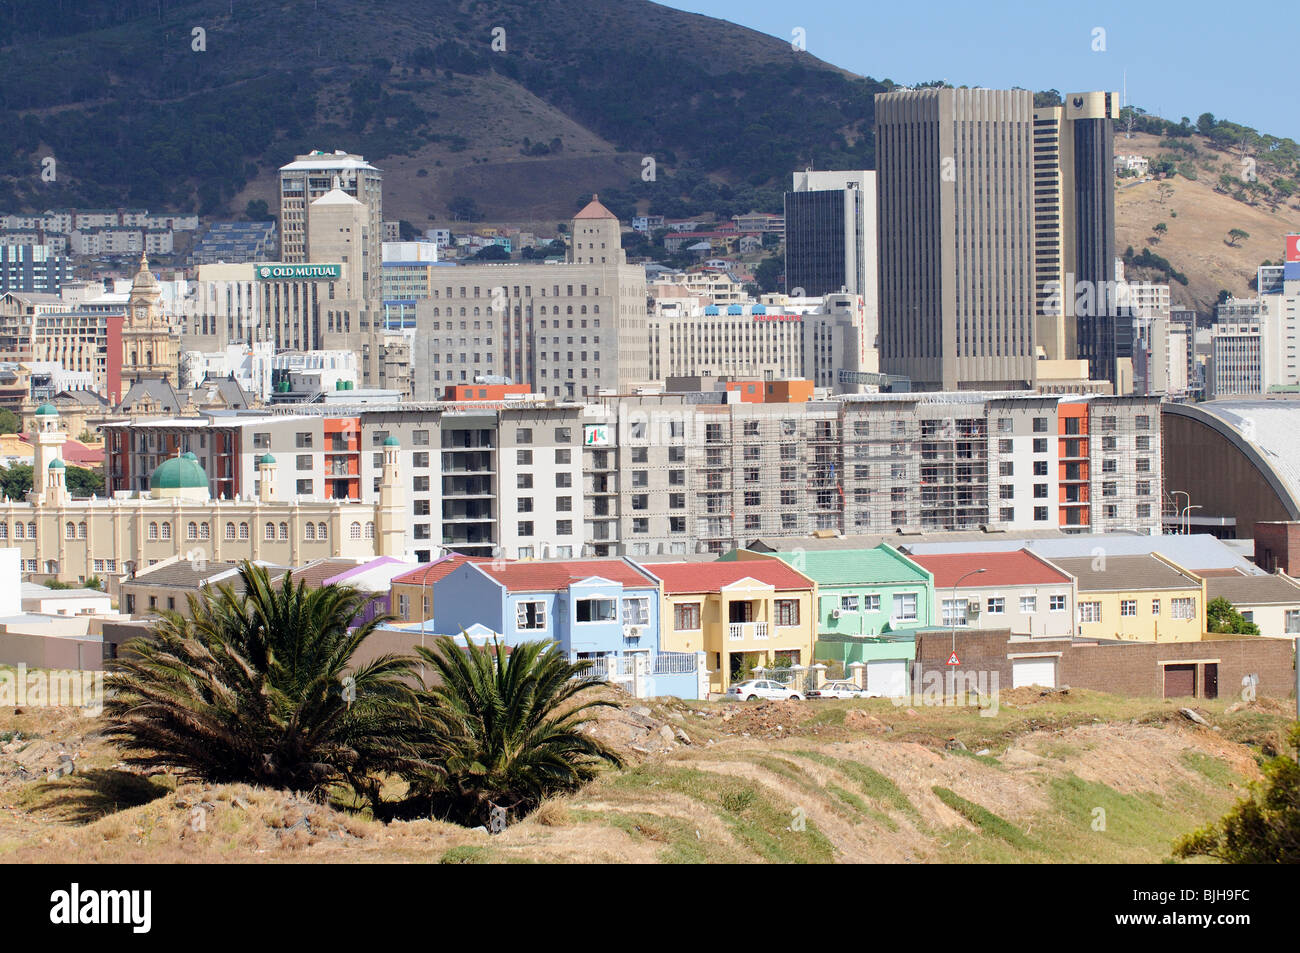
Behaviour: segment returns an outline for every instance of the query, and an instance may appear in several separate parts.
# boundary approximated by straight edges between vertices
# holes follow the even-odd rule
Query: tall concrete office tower
[[[863,296],[873,321],[877,304],[876,205],[876,173],[872,171],[809,171],[793,173],[792,191],[785,195],[786,289],[802,288],[807,296],[821,296],[842,291]]]
[[[379,301],[381,294],[382,272],[382,172],[371,165],[363,157],[338,151],[331,153],[316,151],[296,158],[280,169],[280,208],[281,260],[287,263],[302,263],[326,260],[313,253],[309,240],[309,226],[313,202],[337,188],[366,206],[366,226],[360,242],[362,256],[360,298]]]
[[[1113,122],[1119,115],[1119,95],[1107,91],[1067,94],[1062,106],[1038,108],[1034,113],[1035,318],[1037,338],[1043,357],[1054,360],[1088,360],[1090,379],[1106,379],[1117,385],[1130,377],[1133,342],[1131,318],[1123,314],[1114,293],[1115,225],[1114,219]]]
[[[1033,135],[1033,100],[1031,92],[975,89],[923,89],[879,94],[875,96],[880,303],[881,371],[909,377],[916,389],[996,389],[1029,387],[1034,380]]]

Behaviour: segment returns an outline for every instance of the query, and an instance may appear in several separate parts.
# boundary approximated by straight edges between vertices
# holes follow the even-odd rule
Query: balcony
[[[748,622],[746,623],[728,623],[728,635],[729,641],[742,641],[749,639],[764,640],[768,638],[768,622]]]

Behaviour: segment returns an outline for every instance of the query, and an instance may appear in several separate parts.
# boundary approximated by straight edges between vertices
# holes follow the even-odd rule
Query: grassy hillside
[[[169,774],[141,775],[125,769],[98,734],[99,721],[60,709],[0,710],[0,861],[227,862],[593,862],[1158,862],[1168,859],[1173,839],[1221,815],[1259,776],[1257,759],[1278,751],[1290,707],[1266,700],[1247,705],[1205,701],[1197,706],[1214,728],[1192,726],[1169,701],[1121,699],[1084,691],[1042,697],[1034,689],[1004,692],[995,718],[967,709],[895,706],[889,701],[805,703],[705,703],[665,700],[602,714],[595,732],[629,758],[627,770],[607,773],[579,793],[547,802],[534,815],[495,837],[431,820],[382,825],[358,813],[248,786],[179,785]],[[70,758],[75,772],[58,774]]]

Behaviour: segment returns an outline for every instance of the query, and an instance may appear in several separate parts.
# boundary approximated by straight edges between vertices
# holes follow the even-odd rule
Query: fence
[[[638,697],[647,697],[658,694],[670,694],[688,698],[698,697],[698,684],[701,662],[698,653],[662,652],[661,653],[606,656],[582,660],[589,664],[581,675],[610,682]]]

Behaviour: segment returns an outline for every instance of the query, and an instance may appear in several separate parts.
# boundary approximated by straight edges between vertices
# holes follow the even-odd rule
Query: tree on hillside
[[[1167,223],[1161,222],[1153,226],[1153,231],[1155,235],[1152,240],[1158,242],[1168,231]]]
[[[454,221],[476,221],[481,220],[482,214],[474,199],[464,196],[457,196],[449,201],[447,207],[452,216]]]
[[[489,824],[494,807],[518,818],[536,807],[547,795],[572,790],[594,777],[601,762],[621,767],[618,755],[582,730],[596,707],[618,707],[614,701],[578,699],[601,681],[584,674],[590,662],[570,663],[555,642],[526,642],[509,650],[504,644],[459,646],[453,638],[440,638],[432,648],[417,647],[418,656],[432,669],[432,685],[420,694],[423,725],[418,766],[406,775],[411,784],[413,802],[421,811],[467,824]]]
[[[1260,635],[1259,627],[1254,623],[1247,620],[1226,598],[1218,597],[1209,602],[1207,606],[1207,625],[1210,632],[1217,633],[1231,633],[1255,635]]]
[[[10,410],[6,408],[0,408],[0,434],[15,434],[19,432],[21,424],[19,418]]]
[[[1213,823],[1181,839],[1174,847],[1174,855],[1181,858],[1202,856],[1215,858],[1224,863],[1239,864],[1300,864],[1300,764],[1291,756],[1283,754],[1271,759],[1264,767],[1264,781],[1254,787],[1250,798],[1241,801],[1217,823]],[[1300,753],[1300,722],[1290,728],[1289,745]]]
[[[1158,199],[1161,205],[1165,205],[1168,199],[1173,195],[1175,191],[1172,185],[1167,182],[1160,182],[1157,187],[1157,193]]]
[[[508,261],[511,257],[509,252],[503,247],[499,245],[489,245],[481,248],[471,257],[471,260],[478,261]]]
[[[1232,247],[1237,247],[1241,241],[1249,239],[1249,233],[1239,228],[1233,228],[1228,232],[1228,236],[1225,243]]]
[[[227,584],[189,597],[189,618],[171,610],[162,613],[149,636],[133,639],[115,665],[115,693],[106,703],[107,733],[132,766],[171,769],[206,783],[250,783],[324,797],[331,786],[347,785],[378,809],[381,776],[409,767],[413,660],[388,654],[354,666],[356,653],[387,616],[382,615],[349,629],[371,596],[351,587],[334,585],[311,589],[287,575],[275,586],[265,568],[245,562],[238,571],[242,592]]]
[[[754,270],[755,281],[763,293],[773,293],[780,290],[780,279],[784,270],[784,263],[781,258],[774,256],[769,256],[760,261]]]

